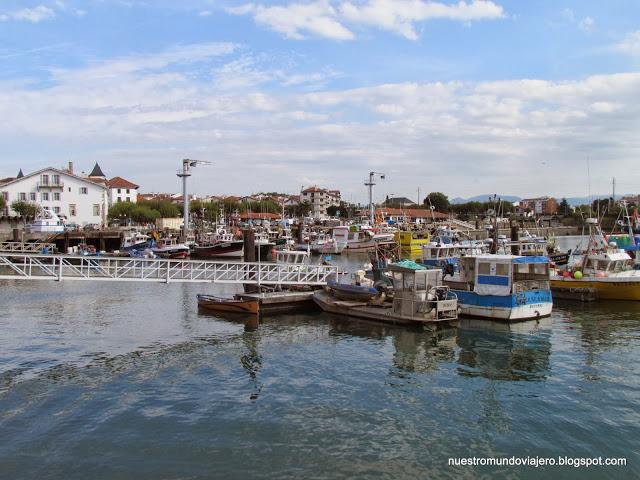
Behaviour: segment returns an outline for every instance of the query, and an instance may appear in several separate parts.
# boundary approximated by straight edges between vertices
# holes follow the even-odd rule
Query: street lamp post
[[[383,181],[385,178],[385,174],[383,173],[370,171],[369,174],[369,181],[363,185],[368,186],[369,192],[369,209],[370,223],[373,227],[375,220],[375,211],[373,201],[373,187],[375,184],[374,179],[377,174]]]
[[[187,186],[187,179],[191,174],[190,168],[199,164],[206,165],[210,164],[212,162],[188,159],[183,159],[183,168],[176,173],[178,177],[182,178],[183,188],[183,236],[186,240],[189,228],[189,200]]]

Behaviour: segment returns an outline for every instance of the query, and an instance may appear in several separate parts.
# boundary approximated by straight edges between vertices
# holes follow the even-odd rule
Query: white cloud
[[[365,3],[357,3],[345,2],[340,7],[341,14],[350,21],[356,23],[362,23],[393,32],[413,40],[418,38],[414,24],[434,19],[446,19],[465,22],[480,20],[503,18],[504,14],[503,8],[489,0],[472,0],[468,3],[464,1],[451,4],[418,0],[369,0]]]
[[[309,34],[337,40],[350,40],[354,38],[354,34],[336,19],[336,11],[328,0],[321,0],[310,3],[293,3],[286,6],[268,6],[249,4],[226,10],[230,13],[241,15],[246,14],[252,14],[256,23],[264,25],[292,39],[302,39]]]
[[[203,10],[205,11],[200,11],[198,14],[198,16],[202,17],[206,17],[211,16],[212,12],[208,10]]]
[[[621,41],[614,46],[615,49],[626,54],[634,56],[640,56],[640,30],[628,33]]]
[[[393,32],[410,39],[416,39],[415,23],[435,19],[446,19],[465,22],[505,17],[502,7],[489,0],[472,0],[449,4],[419,0],[369,0],[357,3],[348,1],[335,2],[336,8],[327,0],[321,0],[309,3],[293,3],[283,6],[268,6],[249,4],[227,9],[229,13],[240,15],[251,14],[256,22],[264,25],[293,39],[303,39],[309,34],[339,40],[351,40],[355,37],[352,31],[345,26],[345,23],[367,25]]]
[[[56,71],[51,86],[0,84],[0,150],[12,153],[2,165],[8,175],[18,166],[27,170],[87,155],[115,174],[125,174],[143,185],[143,190],[178,190],[177,180],[173,175],[178,160],[187,156],[215,160],[221,168],[199,171],[192,184],[198,193],[247,193],[258,189],[295,191],[306,177],[321,179],[323,184],[340,188],[357,200],[363,198],[362,176],[373,168],[388,173],[384,188],[399,195],[416,186],[465,196],[503,189],[498,185],[508,185],[513,194],[582,194],[584,158],[599,159],[592,163],[592,178],[609,178],[611,169],[627,172],[627,182],[640,182],[635,166],[640,150],[638,135],[640,112],[640,73],[598,75],[575,81],[552,81],[529,79],[482,82],[391,83],[361,88],[304,92],[304,84],[321,80],[322,74],[292,72],[274,66],[273,58],[265,59],[229,44],[182,45],[159,53],[120,58],[76,69]],[[267,82],[291,82],[281,94],[262,87]],[[574,172],[570,180],[556,172]],[[253,172],[252,181],[247,183],[246,172]],[[233,78],[249,78],[234,85]],[[542,158],[552,171],[541,166]]]
[[[55,17],[55,13],[54,10],[44,5],[39,5],[32,8],[26,8],[9,13],[1,14],[0,17],[0,21],[7,21],[11,20],[20,21],[24,21],[34,23],[38,23]]]
[[[582,30],[587,31],[591,31],[593,28],[595,24],[594,20],[590,17],[585,17],[578,23],[578,27]]]

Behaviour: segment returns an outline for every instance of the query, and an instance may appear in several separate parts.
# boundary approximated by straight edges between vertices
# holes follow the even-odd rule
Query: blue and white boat
[[[458,271],[451,277],[443,280],[457,296],[462,315],[509,321],[515,321],[539,318],[549,316],[553,307],[550,285],[550,277],[549,258],[542,256],[487,255],[472,255],[472,256],[458,258]]]

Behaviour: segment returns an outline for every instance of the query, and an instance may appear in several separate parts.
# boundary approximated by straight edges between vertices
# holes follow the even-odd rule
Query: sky
[[[524,195],[576,196],[610,192],[612,176],[620,193],[640,192],[640,5],[639,1],[361,0],[275,1],[169,0],[57,0],[23,1],[1,0],[0,15],[0,178],[73,161],[77,170],[89,171],[97,161],[108,176],[122,176],[140,185],[143,192],[178,192],[181,186],[175,174],[185,157],[213,162],[195,168],[190,183],[196,194],[247,194],[262,191],[298,192],[303,185],[341,189],[343,200],[366,201],[367,191],[363,184],[370,170],[387,174],[375,187],[375,199],[441,191],[454,198],[493,193]]]

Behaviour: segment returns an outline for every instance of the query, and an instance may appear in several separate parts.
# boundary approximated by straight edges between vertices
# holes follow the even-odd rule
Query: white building
[[[314,186],[306,189],[302,189],[300,197],[300,202],[306,202],[312,205],[311,215],[315,218],[319,219],[327,216],[327,208],[330,206],[340,206],[340,190],[329,190],[316,187],[318,186]]]
[[[139,186],[121,177],[116,176],[106,182],[109,190],[109,202],[110,206],[116,203],[123,202],[137,203],[137,198]]]
[[[108,202],[108,194],[106,185],[73,174],[71,162],[67,171],[50,167],[16,178],[7,178],[0,181],[0,192],[6,203],[3,215],[18,215],[11,208],[11,204],[15,201],[22,201],[38,205],[43,209],[47,209],[62,217],[68,223],[75,223],[79,225],[94,224],[103,226],[107,224]]]

